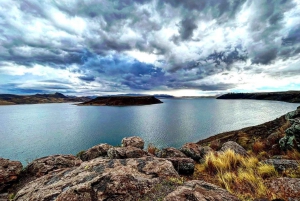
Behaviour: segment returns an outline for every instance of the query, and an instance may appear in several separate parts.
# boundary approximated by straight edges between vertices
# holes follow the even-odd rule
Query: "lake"
[[[141,137],[145,140],[146,144],[151,143],[160,148],[171,146],[178,148],[186,142],[196,142],[200,140],[219,133],[238,129],[263,123],[274,119],[288,112],[296,109],[299,104],[295,104],[275,101],[243,100],[192,99],[161,99],[165,103],[155,105],[122,107],[96,106],[78,106],[68,103],[24,105],[0,106],[0,157],[7,158],[13,160],[18,160],[25,164],[29,161],[44,156],[55,154],[75,154],[82,150],[85,150],[99,143],[108,143],[112,145],[119,145],[123,137],[136,135]]]

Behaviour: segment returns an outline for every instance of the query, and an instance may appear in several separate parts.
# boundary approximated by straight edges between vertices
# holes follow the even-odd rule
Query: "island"
[[[98,97],[89,101],[83,103],[77,104],[80,106],[85,106],[83,105],[90,106],[126,106],[143,105],[158,104],[163,103],[163,102],[153,96],[107,96],[105,97]]]
[[[66,96],[61,93],[56,93],[52,94],[42,94],[28,95],[24,95],[4,94],[0,94],[0,105],[7,105],[26,104],[32,104],[51,103],[57,103],[76,102],[84,102],[90,100],[92,100],[88,97],[84,97]]]
[[[265,100],[271,100],[288,102],[293,103],[300,103],[300,91],[286,91],[284,92],[271,92],[251,93],[230,93],[219,96],[217,99],[246,99]]]

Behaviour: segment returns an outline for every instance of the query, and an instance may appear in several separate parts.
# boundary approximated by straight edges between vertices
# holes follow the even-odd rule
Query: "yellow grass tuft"
[[[278,174],[274,167],[274,166],[267,164],[261,164],[257,167],[257,171],[259,175],[263,178],[275,176],[279,175]]]
[[[196,164],[195,170],[194,177],[206,179],[210,183],[209,178],[216,178],[216,180],[211,179],[214,183],[223,187],[230,192],[238,197],[242,200],[253,200],[253,199],[268,195],[270,198],[271,194],[265,186],[264,183],[264,179],[270,177],[276,176],[277,172],[273,166],[265,164],[261,164],[257,158],[253,156],[244,156],[237,154],[231,150],[226,150],[225,152],[217,153],[210,153],[206,155],[205,160],[203,164]],[[209,176],[202,176],[204,175],[211,175]]]

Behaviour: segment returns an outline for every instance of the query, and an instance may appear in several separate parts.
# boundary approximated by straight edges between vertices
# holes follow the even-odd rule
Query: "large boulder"
[[[52,171],[67,168],[78,166],[82,163],[82,161],[76,157],[72,155],[53,155],[51,156],[43,157],[35,160],[30,163],[26,168],[26,173],[28,173],[33,176],[39,177],[47,174]]]
[[[193,180],[186,182],[181,186],[177,187],[177,189],[168,195],[164,198],[164,201],[184,201],[188,200],[193,201],[207,201],[205,200],[214,201],[224,201],[222,200],[231,201],[238,201],[239,199],[225,190],[215,185],[208,183],[204,181],[196,180]]]
[[[82,163],[79,167],[71,168],[65,170],[57,173],[50,173],[31,182],[18,191],[15,197],[15,201],[22,201],[26,200],[35,201],[44,201],[48,200],[57,201],[75,200],[88,201],[100,200],[113,201],[123,200],[124,201],[138,200],[143,195],[148,192],[164,179],[172,177],[175,178],[179,178],[178,174],[173,167],[172,163],[165,159],[150,157],[142,157],[144,158],[126,159],[108,159],[98,158],[88,161]]]
[[[186,158],[187,156],[183,153],[177,149],[172,147],[168,147],[170,148],[165,148],[159,151],[156,155],[157,157],[164,158],[177,158],[175,157],[182,158]]]
[[[264,163],[268,164],[273,165],[275,169],[279,172],[281,172],[287,169],[297,170],[296,169],[298,168],[299,162],[296,160],[279,159],[268,159],[261,162]]]
[[[134,147],[112,147],[114,148],[110,148],[107,153],[109,158],[113,159],[117,159],[134,158],[139,158],[144,156],[148,156],[149,154],[145,151],[141,149]]]
[[[20,161],[12,161],[7,159],[1,158],[0,159],[0,192],[1,192],[6,188],[10,186],[13,182],[17,181],[18,178],[21,172],[23,167]]]
[[[299,201],[300,199],[300,178],[294,178],[280,177],[282,178],[277,178],[266,181],[266,185],[269,190],[274,194],[275,194],[277,198],[282,198],[280,199],[286,200]]]
[[[129,146],[138,148],[143,149],[144,149],[144,140],[142,138],[135,136],[131,137],[126,137],[122,139],[122,143],[121,141],[123,147],[129,147]]]
[[[222,146],[220,150],[220,151],[224,152],[229,149],[233,150],[236,154],[239,154],[245,156],[247,155],[247,151],[241,146],[237,143],[233,141],[227,141],[229,142],[225,142]]]
[[[284,137],[279,140],[280,148],[283,150],[296,149],[300,150],[300,120],[298,119],[289,119],[289,121],[293,124],[285,131],[286,135]],[[299,111],[300,113],[300,110],[296,110]]]
[[[107,157],[107,152],[110,148],[114,147],[108,144],[104,143],[105,144],[101,144],[94,146],[91,148],[80,154],[80,156],[79,156],[81,160],[86,161],[99,157]]]
[[[197,161],[199,161],[203,156],[202,151],[201,153],[202,148],[201,146],[195,143],[187,143],[183,145],[180,149],[181,153],[182,152],[187,156]]]
[[[268,146],[272,146],[278,144],[280,137],[278,133],[277,132],[270,134],[267,138],[266,143]]]
[[[165,158],[170,161],[171,161],[176,171],[180,174],[190,175],[194,173],[195,163],[193,159],[189,158]]]

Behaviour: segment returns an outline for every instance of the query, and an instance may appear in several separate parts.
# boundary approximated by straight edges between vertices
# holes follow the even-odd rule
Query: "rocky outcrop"
[[[86,161],[99,157],[107,157],[107,152],[110,148],[114,147],[110,145],[105,143],[106,144],[101,144],[94,146],[91,148],[80,154],[80,156],[79,156],[81,160]]]
[[[281,172],[287,169],[291,169],[295,170],[297,169],[299,165],[299,161],[295,160],[279,159],[268,159],[261,162],[264,163],[268,164],[273,165],[276,170],[276,171]]]
[[[109,96],[107,97],[98,97],[92,100],[79,104],[80,105],[85,105],[90,106],[88,105],[103,106],[125,106],[142,105],[146,105],[163,103],[163,102],[153,96]]]
[[[134,158],[139,158],[141,157],[150,155],[150,154],[143,150],[135,147],[112,147],[114,148],[110,148],[107,153],[109,158],[113,159],[117,159]]]
[[[144,149],[144,140],[142,138],[135,136],[131,137],[126,137],[122,139],[122,143],[121,141],[123,147],[129,147],[127,146],[135,147],[140,149]]]
[[[283,178],[278,178],[267,181],[266,184],[267,188],[276,195],[277,198],[282,198],[280,199],[288,200],[299,201],[300,199],[300,179],[298,178],[291,178],[281,177]]]
[[[178,178],[178,174],[173,167],[172,163],[165,159],[150,157],[142,157],[144,158],[132,159],[108,159],[98,158],[84,162],[78,167],[69,168],[59,172],[54,173],[54,172],[39,178],[23,187],[15,196],[15,201],[22,201],[26,200],[35,201],[42,201],[51,200],[55,201],[78,200],[85,201],[104,200],[109,201],[128,200],[138,200],[141,196],[149,191],[163,179],[171,177]]]
[[[240,200],[236,197],[232,195],[227,191],[219,187],[209,183],[202,181],[196,180],[193,180],[186,182],[181,186],[177,187],[177,189],[164,198],[164,201],[184,201],[189,200],[194,201],[195,200],[203,201],[207,200],[212,201],[224,201],[222,200],[231,201],[236,201]]]
[[[247,151],[241,146],[235,142],[233,141],[229,141],[225,143],[224,143],[221,148],[220,151],[224,152],[228,149],[234,150],[233,151],[237,154],[239,154],[245,156],[247,155]]]
[[[201,151],[202,147],[199,145],[195,143],[187,143],[183,145],[180,149],[181,153],[182,152],[187,156],[197,161],[199,161],[202,157],[203,155]]]
[[[190,175],[194,173],[195,163],[193,159],[189,158],[165,158],[168,160],[172,163],[176,171],[180,174]]]
[[[20,161],[12,161],[7,159],[1,158],[0,159],[0,192],[1,192],[6,188],[10,186],[11,184],[17,180],[21,172],[23,167]]]
[[[300,119],[289,119],[289,121],[293,124],[284,132],[286,133],[285,137],[284,137],[279,140],[280,148],[283,150],[287,150],[296,149],[300,150]]]
[[[168,147],[170,148],[165,148],[161,150],[157,153],[157,157],[164,158],[177,158],[175,157],[182,158],[186,158],[187,156],[183,153],[177,149],[176,149],[172,147]]]
[[[203,147],[195,143],[185,143],[180,149],[180,151],[184,153],[187,156],[191,158],[196,161],[198,161],[204,158],[206,154],[214,150],[209,147],[210,146],[205,146]]]
[[[76,157],[72,155],[51,155],[53,156],[49,156],[37,159],[33,161],[27,166],[25,172],[33,176],[38,177],[45,175],[52,171],[67,168],[78,166],[82,163],[82,161]]]
[[[300,117],[300,107],[297,107],[297,110],[289,112],[285,115],[285,119],[287,120],[294,119]]]

